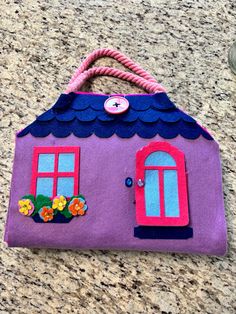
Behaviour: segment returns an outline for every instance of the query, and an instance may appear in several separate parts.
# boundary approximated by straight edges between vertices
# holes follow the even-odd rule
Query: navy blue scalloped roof
[[[111,115],[104,110],[104,102],[110,96],[102,95],[69,93],[71,94],[62,94],[52,108],[41,115],[31,124],[21,131],[17,136],[22,137],[29,133],[36,137],[47,137],[50,133],[57,137],[61,138],[69,136],[72,132],[75,136],[84,138],[94,134],[99,137],[104,138],[110,137],[114,134],[122,138],[129,138],[136,134],[143,138],[151,138],[158,134],[162,137],[168,139],[174,138],[178,135],[188,139],[196,139],[201,135],[207,139],[212,140],[210,134],[203,128],[191,117],[177,108],[170,100],[165,93],[159,93],[152,95],[135,95],[125,96],[129,102],[130,106],[127,112],[119,115]]]

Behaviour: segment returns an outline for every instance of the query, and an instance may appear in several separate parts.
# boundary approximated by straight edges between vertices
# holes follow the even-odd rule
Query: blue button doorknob
[[[131,177],[127,177],[125,180],[125,185],[128,187],[132,187],[133,183],[133,179]]]

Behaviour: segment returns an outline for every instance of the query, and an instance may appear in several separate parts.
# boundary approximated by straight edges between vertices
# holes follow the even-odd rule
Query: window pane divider
[[[165,213],[164,196],[164,181],[163,170],[159,170],[158,176],[159,180],[159,186],[160,202],[160,218],[161,218],[165,217]]]
[[[54,174],[53,178],[54,176],[53,185],[53,196],[56,196],[57,194],[57,185],[58,165],[59,153],[57,152],[59,151],[55,152],[54,170]]]
[[[52,177],[50,178],[58,177],[56,178],[61,177],[74,177],[75,173],[76,172],[55,172],[57,173],[51,172],[45,172],[41,173],[37,173],[37,177]]]
[[[177,166],[145,166],[145,170],[176,170],[178,169]]]

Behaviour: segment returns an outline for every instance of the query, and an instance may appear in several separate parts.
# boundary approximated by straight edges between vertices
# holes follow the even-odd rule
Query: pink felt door
[[[136,183],[135,187],[136,199],[136,220],[139,225],[154,226],[185,226],[189,224],[188,201],[186,175],[184,153],[168,143],[164,142],[153,142],[142,148],[136,153]]]

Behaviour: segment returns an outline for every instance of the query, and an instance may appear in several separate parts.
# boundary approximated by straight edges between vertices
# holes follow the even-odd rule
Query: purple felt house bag
[[[100,49],[91,53],[82,63],[72,78],[67,89],[58,99],[51,109],[38,116],[36,120],[24,129],[17,133],[10,201],[5,231],[5,241],[9,247],[35,247],[85,249],[117,249],[196,253],[223,255],[226,251],[226,222],[225,222],[219,146],[206,129],[201,126],[191,117],[176,107],[167,95],[165,89],[149,74],[138,65],[121,53],[110,49]],[[112,76],[133,82],[148,92],[144,94],[120,94],[112,95],[89,93],[79,91],[87,80],[98,75]],[[107,67],[88,67],[97,59],[105,56],[114,58],[134,73]]]

